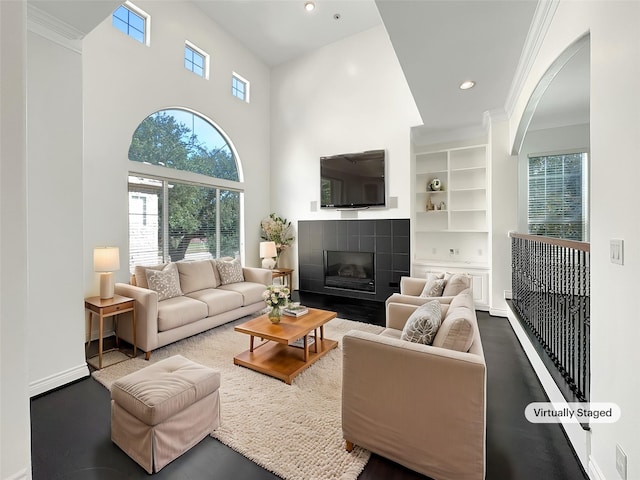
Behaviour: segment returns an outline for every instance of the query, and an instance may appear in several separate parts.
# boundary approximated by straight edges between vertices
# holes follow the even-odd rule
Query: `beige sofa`
[[[352,449],[355,444],[435,479],[442,480],[482,480],[485,476],[485,443],[486,367],[472,297],[468,290],[454,297],[450,304],[440,304],[443,319],[431,346],[399,339],[408,317],[419,307],[407,304],[389,303],[387,307],[387,328],[378,335],[356,331],[348,332],[343,339],[343,372],[342,427],[348,450]],[[464,333],[464,324],[469,329]]]
[[[131,284],[116,283],[114,293],[136,299],[136,339],[137,347],[145,351],[147,360],[155,349],[258,311],[266,307],[262,295],[267,285],[272,284],[272,272],[267,269],[247,267],[241,268],[242,280],[225,284],[217,266],[222,260],[202,260],[194,261],[175,262],[179,276],[180,295],[159,301],[159,293],[149,288],[146,276],[146,270],[163,270],[167,265],[148,267],[137,267]],[[128,342],[133,344],[133,330],[130,322],[118,322],[118,336]]]

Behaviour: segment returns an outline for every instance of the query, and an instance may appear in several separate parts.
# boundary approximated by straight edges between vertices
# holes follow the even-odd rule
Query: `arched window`
[[[240,211],[242,188],[239,168],[233,148],[226,136],[207,119],[190,111],[179,109],[168,109],[151,114],[138,126],[133,135],[129,150],[129,159],[132,163],[129,179],[129,235],[130,271],[137,265],[154,265],[162,262],[227,256],[240,257]],[[172,173],[171,169],[189,172],[185,174]],[[133,162],[144,164],[137,167]]]

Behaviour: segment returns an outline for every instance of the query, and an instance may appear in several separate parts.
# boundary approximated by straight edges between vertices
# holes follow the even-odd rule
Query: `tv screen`
[[[373,150],[359,153],[350,153],[324,157],[320,157],[321,175],[321,208],[359,208],[386,205],[385,178],[385,150]]]

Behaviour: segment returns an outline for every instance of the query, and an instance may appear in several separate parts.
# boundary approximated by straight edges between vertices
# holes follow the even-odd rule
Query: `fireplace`
[[[371,292],[375,292],[374,265],[374,253],[368,252],[334,251],[324,250],[324,284],[326,287]]]

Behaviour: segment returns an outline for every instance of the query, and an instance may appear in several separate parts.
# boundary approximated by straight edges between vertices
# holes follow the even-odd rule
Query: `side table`
[[[281,278],[284,285],[288,286],[291,291],[292,289],[292,274],[294,270],[290,268],[274,268],[272,271],[272,280],[277,278]]]
[[[135,300],[131,298],[118,295],[114,295],[114,297],[109,299],[102,299],[98,296],[92,297],[85,299],[85,309],[88,313],[89,319],[89,339],[86,349],[87,355],[91,340],[92,318],[94,314],[99,316],[99,331],[98,368],[102,369],[103,353],[103,331],[105,318],[115,316],[115,321],[114,328],[116,336],[116,344],[120,343],[117,334],[117,316],[123,313],[132,312],[133,344],[133,357],[137,356],[136,337],[136,323]],[[116,349],[110,349],[109,351]]]

